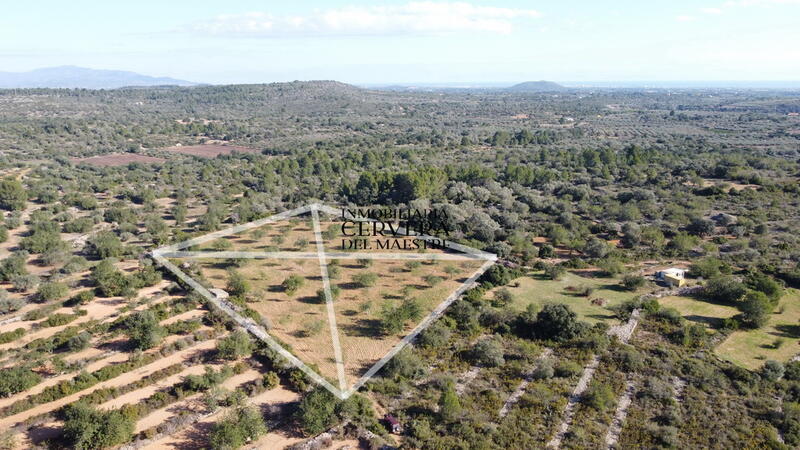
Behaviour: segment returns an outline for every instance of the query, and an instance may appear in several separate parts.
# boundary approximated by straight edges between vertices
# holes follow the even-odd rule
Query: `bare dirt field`
[[[109,167],[124,166],[131,163],[154,164],[161,163],[167,160],[161,158],[129,153],[120,153],[116,154],[102,155],[84,158],[74,158],[70,160],[77,164],[83,163],[99,167]]]
[[[252,148],[232,145],[202,144],[204,145],[198,145],[176,146],[165,148],[164,151],[184,154],[206,158],[214,158],[220,155],[226,155],[234,153],[251,153],[258,154],[262,152],[260,150]]]

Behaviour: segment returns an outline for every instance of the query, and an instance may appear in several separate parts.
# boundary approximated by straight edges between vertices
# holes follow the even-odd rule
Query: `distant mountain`
[[[557,92],[566,90],[567,88],[554,82],[541,80],[543,81],[530,81],[517,84],[507,88],[504,90],[511,92]]]
[[[166,85],[183,86],[194,86],[198,83],[164,77],[154,77],[126,71],[98,70],[73,66],[61,66],[55,67],[38,69],[27,72],[0,72],[0,88],[76,88],[99,89],[113,89],[122,87],[145,86],[162,86]]]

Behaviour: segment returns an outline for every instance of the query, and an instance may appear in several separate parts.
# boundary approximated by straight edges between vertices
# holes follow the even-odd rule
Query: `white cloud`
[[[680,22],[689,22],[697,20],[696,17],[687,15],[680,15],[676,17],[676,20]]]
[[[721,14],[723,12],[722,9],[718,8],[702,8],[701,10],[703,13],[715,15]]]
[[[539,17],[540,13],[534,10],[473,5],[465,2],[439,2],[423,1],[394,6],[353,6],[323,10],[316,10],[306,15],[290,16],[278,16],[263,12],[219,16],[212,20],[197,23],[188,27],[191,31],[206,34],[249,37],[355,36],[362,35],[424,35],[463,32],[482,32],[504,34],[511,33],[516,22]]]

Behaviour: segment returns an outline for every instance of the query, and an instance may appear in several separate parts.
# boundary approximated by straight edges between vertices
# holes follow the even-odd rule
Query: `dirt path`
[[[632,380],[628,380],[626,384],[626,389],[619,399],[612,424],[610,426],[605,438],[606,447],[610,449],[614,447],[618,441],[627,415],[627,410],[631,403],[635,388],[634,382]]]
[[[150,364],[97,384],[89,388],[52,402],[39,405],[14,415],[0,419],[0,429],[8,429],[32,417],[51,412],[77,400],[81,397],[102,388],[126,385],[182,360],[191,358],[195,354],[209,350],[215,347],[217,339],[205,341],[156,361]]]
[[[547,448],[559,448],[572,422],[576,405],[580,400],[583,394],[586,390],[599,364],[599,358],[596,354],[585,367],[582,375],[572,393],[565,408],[562,421],[558,426],[556,435],[547,444]],[[608,331],[608,336],[617,336],[621,342],[627,343],[638,325],[641,311],[637,309],[632,312],[630,318],[625,324],[612,326]]]
[[[175,416],[192,412],[201,412],[205,409],[205,405],[200,401],[204,394],[198,393],[187,397],[176,402],[154,411],[139,420],[136,425],[136,433],[143,431],[163,423]],[[252,381],[261,377],[261,373],[252,369],[238,375],[235,375],[222,383],[220,386],[226,389],[233,389],[245,383]]]
[[[580,400],[587,388],[599,363],[599,357],[595,355],[584,369],[583,373],[572,393],[565,408],[562,421],[557,429],[557,433],[547,445],[550,448],[559,448],[564,437],[573,419],[575,406]]]
[[[62,381],[74,378],[76,373],[70,372],[47,379],[29,389],[6,398],[0,398],[0,408],[3,408],[25,398],[38,394],[48,387],[55,385]],[[129,355],[124,353],[116,353],[103,359],[94,362],[86,366],[83,370],[88,372],[92,372],[111,364],[123,362],[127,360]]]
[[[460,377],[458,382],[455,387],[455,391],[459,396],[462,395],[468,386],[476,377],[480,371],[481,368],[477,366],[473,366]]]
[[[533,374],[535,367],[526,374],[523,380],[515,390],[508,398],[498,413],[499,417],[502,419],[509,413],[514,404],[516,404],[524,393],[528,385],[533,380]],[[537,363],[552,356],[552,349],[546,347],[537,359]]]
[[[157,450],[171,450],[193,448],[202,448],[206,442],[207,434],[212,424],[221,418],[228,409],[221,409],[216,412],[207,416],[186,428],[142,447],[144,449]],[[279,386],[256,396],[250,399],[249,403],[262,409],[271,409],[299,401],[299,394]],[[249,448],[268,448],[273,449],[282,448],[295,442],[299,442],[303,438],[282,437],[279,433],[271,432],[255,443],[247,446]]]

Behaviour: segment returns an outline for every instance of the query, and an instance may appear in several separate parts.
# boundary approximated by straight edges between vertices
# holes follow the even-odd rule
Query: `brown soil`
[[[166,161],[165,159],[161,158],[131,153],[121,153],[119,154],[112,154],[95,156],[84,158],[72,158],[71,161],[79,164],[83,163],[99,167],[109,167],[124,166],[133,163],[140,163],[144,164],[159,163]]]

